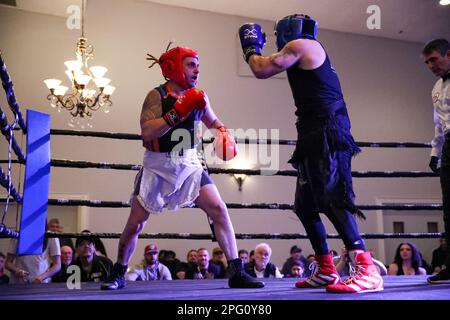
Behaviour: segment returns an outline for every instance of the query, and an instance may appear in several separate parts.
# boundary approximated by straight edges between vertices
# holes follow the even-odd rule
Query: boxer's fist
[[[205,108],[206,104],[206,98],[204,92],[199,90],[195,88],[190,88],[192,89],[186,90],[184,94],[179,96],[172,109],[167,112],[163,117],[167,124],[172,127],[176,125],[185,120],[194,109],[201,110]]]
[[[214,140],[213,147],[214,145],[214,151],[217,156],[221,159],[225,161],[232,160],[237,154],[237,146],[234,138],[230,135],[225,127],[218,128],[218,133]]]
[[[246,23],[239,28],[239,35],[244,56],[245,61],[248,63],[249,57],[255,54],[261,55],[262,50],[266,42],[266,35],[261,30],[261,25],[254,23]]]

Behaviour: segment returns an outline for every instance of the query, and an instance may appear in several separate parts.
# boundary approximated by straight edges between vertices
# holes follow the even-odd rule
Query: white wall
[[[89,0],[85,31],[89,42],[95,46],[94,62],[109,67],[108,75],[117,89],[112,97],[114,105],[108,116],[97,111],[92,122],[96,131],[139,133],[139,116],[142,102],[147,92],[163,81],[158,67],[147,69],[146,52],[157,56],[165,50],[169,40],[175,40],[176,44],[192,47],[199,51],[201,68],[199,87],[207,92],[217,115],[231,128],[278,128],[281,139],[295,139],[294,108],[290,90],[286,79],[257,80],[253,78],[238,76],[238,62],[241,57],[238,53],[237,28],[249,19],[129,0]],[[356,141],[406,141],[429,142],[433,134],[430,92],[435,80],[420,59],[421,44],[319,30],[319,38],[327,49],[340,76]],[[15,87],[17,98],[23,110],[31,108],[52,114],[52,129],[67,129],[68,113],[58,113],[49,107],[46,88],[42,80],[49,77],[65,78],[63,62],[74,58],[75,45],[80,31],[67,29],[64,18],[13,10],[0,7],[0,45]],[[127,171],[52,168],[51,193],[85,194],[91,199],[114,200],[128,200],[135,172]],[[52,158],[140,164],[143,151],[139,142],[102,139],[52,136]],[[239,192],[236,184],[229,176],[215,175],[214,180],[226,202],[264,202],[293,203],[295,179],[287,177],[250,177],[244,182],[243,191]],[[368,179],[354,178],[358,204],[374,204],[377,198],[431,198],[439,200],[438,179]],[[429,149],[365,149],[353,162],[354,170],[427,170]],[[303,233],[304,229],[292,211],[230,210],[236,233]],[[150,219],[144,231],[149,233],[170,232],[209,233],[207,219],[200,210],[186,209],[176,213],[165,213]],[[89,208],[88,229],[99,232],[121,232],[128,216],[129,209]],[[217,245],[209,241],[155,240],[161,248],[173,249],[183,261],[188,248],[211,247]],[[273,248],[273,261],[281,265],[291,245],[299,242],[305,254],[312,253],[308,240],[273,240],[268,242]],[[362,232],[376,232],[377,221],[374,212],[367,212],[368,220],[359,225]],[[280,169],[289,169],[287,163],[292,147],[280,147]],[[238,240],[238,248],[252,249],[260,240]],[[110,256],[115,257],[117,240],[104,240]],[[150,241],[140,240],[132,263],[139,261],[145,244]],[[268,34],[272,32],[273,21],[259,21]],[[330,246],[338,250],[342,242],[332,239]],[[370,239],[367,246],[378,249],[378,242]],[[1,106],[10,115],[2,94]],[[4,157],[6,145],[4,141],[0,145]],[[329,233],[336,233],[332,227],[328,227]]]

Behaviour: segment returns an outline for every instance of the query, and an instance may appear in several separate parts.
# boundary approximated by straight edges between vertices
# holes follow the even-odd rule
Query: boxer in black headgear
[[[297,288],[309,288],[326,287],[326,292],[339,293],[373,292],[383,290],[383,282],[361,237],[353,214],[363,217],[365,216],[355,207],[351,173],[351,158],[360,151],[350,132],[350,123],[338,76],[323,46],[316,40],[317,32],[317,22],[307,15],[297,14],[285,17],[277,22],[274,29],[277,40],[278,52],[266,57],[260,56],[265,43],[265,35],[258,24],[248,23],[241,26],[239,32],[244,58],[257,78],[265,79],[286,70],[296,107],[297,120],[296,125],[298,134],[296,148],[290,162],[298,171],[298,176],[294,210],[304,226],[314,249],[318,266],[317,271],[308,279],[296,283]],[[355,267],[355,272],[342,283],[334,265],[326,240],[326,232],[318,212],[326,214],[343,240]]]

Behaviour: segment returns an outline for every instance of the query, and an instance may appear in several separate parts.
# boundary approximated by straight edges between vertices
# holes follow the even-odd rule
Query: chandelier
[[[116,88],[108,84],[112,81],[104,76],[108,69],[102,66],[88,66],[88,61],[94,57],[93,53],[94,49],[92,45],[88,44],[87,39],[84,35],[85,0],[82,0],[82,16],[81,25],[82,33],[77,43],[76,56],[76,60],[65,61],[64,63],[67,69],[65,72],[70,81],[71,86],[70,91],[66,93],[69,89],[68,87],[61,85],[62,81],[57,79],[46,79],[44,82],[51,93],[46,97],[50,102],[51,107],[58,108],[59,113],[63,109],[68,110],[72,116],[68,126],[80,125],[83,129],[86,123],[87,127],[92,127],[84,118],[92,116],[92,112],[103,108],[104,112],[108,113],[112,104],[110,97]],[[78,116],[79,118],[75,121]]]

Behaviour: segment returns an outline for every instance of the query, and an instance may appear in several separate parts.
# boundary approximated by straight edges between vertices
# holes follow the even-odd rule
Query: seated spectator
[[[260,243],[255,247],[254,261],[250,262],[245,265],[245,271],[250,275],[257,278],[282,278],[283,276],[276,265],[270,262],[270,258],[272,253],[270,246],[266,243]]]
[[[185,279],[186,273],[189,268],[189,265],[192,264],[196,265],[197,261],[197,251],[198,250],[192,249],[190,250],[189,250],[186,257],[187,261],[185,262],[180,262],[178,265],[176,272],[176,278],[174,279]]]
[[[104,281],[108,278],[112,271],[113,265],[112,261],[106,257],[97,255],[95,245],[95,238],[88,236],[83,237],[79,237],[76,242],[76,248],[77,258],[74,264],[80,267],[81,275],[81,282],[99,282]]]
[[[388,274],[391,275],[426,275],[426,270],[421,267],[421,255],[419,251],[415,245],[409,241],[405,243],[400,243],[396,250],[394,261],[389,267]]]
[[[97,256],[101,256],[108,257],[107,254],[104,244],[100,238],[95,236],[91,236],[91,237],[94,241],[94,243],[96,250],[96,254]],[[82,233],[91,233],[91,231],[86,229],[82,231],[80,232]]]
[[[295,245],[291,247],[290,252],[290,256],[285,262],[283,265],[281,272],[284,276],[289,276],[291,273],[292,265],[293,261],[298,260],[302,261],[303,265],[307,264],[306,263],[306,259],[302,254],[302,249],[296,245]]]
[[[185,279],[216,279],[221,278],[220,267],[213,263],[209,263],[209,254],[206,248],[201,248],[197,250],[197,264],[191,264],[188,269],[186,273]]]
[[[52,282],[66,282],[70,275],[67,271],[68,268],[72,263],[74,257],[72,248],[69,246],[63,245],[65,246],[61,246],[61,267],[60,271],[53,276],[52,277]]]
[[[4,271],[6,257],[1,251],[0,254],[0,285],[3,284],[7,284],[9,283],[9,279],[8,275],[6,275]]]
[[[48,221],[47,226],[47,230],[51,232],[60,233],[62,233],[63,229],[63,227],[60,223],[59,219],[55,218],[53,218]],[[63,237],[58,237],[60,243],[60,247],[67,246],[69,246],[74,252],[74,245],[72,239]]]
[[[345,247],[341,247],[341,255],[336,257],[333,257],[333,261],[336,265],[336,269],[341,277],[350,275],[350,269],[355,267],[354,266],[356,265],[352,261]],[[377,260],[373,257],[373,250],[369,250],[372,256],[372,259],[374,264],[378,271],[381,276],[387,275],[387,269],[386,267],[381,261]]]
[[[220,268],[220,277],[225,279],[227,270],[228,264],[228,263],[223,251],[220,247],[214,247],[212,253],[212,259],[209,261],[219,266]]]
[[[158,255],[158,260],[168,268],[171,274],[172,278],[173,279],[177,277],[176,274],[179,268],[180,262],[181,264],[180,259],[176,258],[176,254],[174,251],[170,250],[164,250],[164,252],[161,256],[161,254]]]
[[[164,280],[172,280],[171,274],[168,268],[164,265],[158,261],[158,250],[157,246],[153,244],[150,244],[145,247],[144,254],[144,258],[142,262],[134,268],[131,269],[126,275],[126,279],[130,281],[141,281]]]
[[[255,261],[254,260],[254,258],[255,250],[251,250],[249,254],[249,262]]]
[[[6,259],[6,268],[11,274],[10,283],[15,284],[34,283],[32,284],[44,283],[48,283],[51,281],[51,277],[59,271],[61,267],[60,247],[58,238],[44,238],[43,249],[42,254],[30,255],[17,255],[18,245],[18,239],[12,238],[10,241]]]
[[[285,277],[296,278],[300,278],[304,277],[304,270],[305,270],[303,262],[300,260],[293,260],[291,264],[291,270],[289,274]]]
[[[445,260],[447,255],[447,243],[445,238],[441,238],[440,240],[439,238],[439,247],[433,250],[432,254],[431,269],[432,273],[434,274],[439,273],[442,269],[443,265],[445,264]]]
[[[305,269],[304,274],[305,277],[309,277],[316,271],[314,271],[317,265],[315,261],[315,255],[313,254],[311,254],[306,257]]]
[[[238,255],[241,260],[242,260],[244,265],[249,262],[249,254],[247,250],[243,249],[242,249],[238,251]]]
[[[430,265],[423,257],[421,252],[419,250],[421,261],[421,266],[424,270],[425,268],[426,274],[432,274],[432,269]]]

